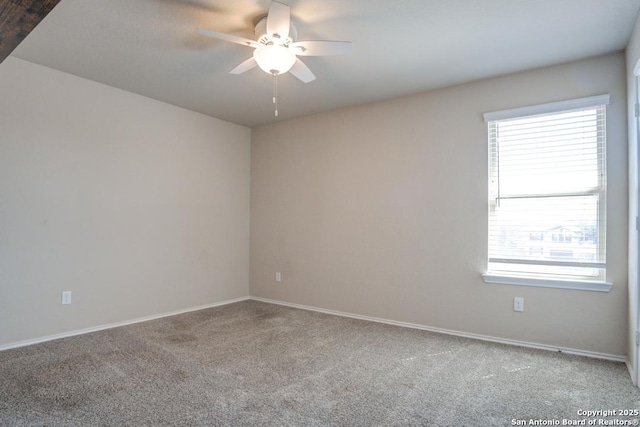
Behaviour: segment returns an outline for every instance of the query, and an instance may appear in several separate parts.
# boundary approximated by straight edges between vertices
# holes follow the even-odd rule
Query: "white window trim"
[[[546,278],[545,279],[528,277],[521,277],[509,275],[501,275],[484,273],[482,276],[484,283],[513,285],[563,289],[588,291],[609,292],[614,283],[603,281],[575,280],[550,279]]]
[[[482,278],[485,283],[513,285],[588,291],[609,292],[613,286],[613,282],[572,279],[568,280],[547,278],[524,277],[520,277],[516,275],[507,275],[483,273]],[[556,102],[522,107],[485,113],[484,112],[483,117],[485,122],[542,114],[548,114],[568,110],[586,108],[610,104],[610,94],[599,95]]]
[[[484,113],[483,116],[485,122],[508,119],[527,116],[531,116],[541,114],[549,114],[562,111],[585,108],[594,107],[601,105],[610,105],[610,94],[594,96],[568,100],[544,104],[535,105]]]

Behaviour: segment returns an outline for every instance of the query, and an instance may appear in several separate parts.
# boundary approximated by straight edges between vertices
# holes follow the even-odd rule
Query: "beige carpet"
[[[0,352],[0,426],[238,426],[251,425],[342,426],[353,425],[372,426],[419,425],[440,426],[508,426],[519,420],[623,420],[637,418],[632,416],[587,417],[578,414],[580,410],[640,409],[640,391],[632,386],[625,364],[483,342],[249,301],[7,351]]]

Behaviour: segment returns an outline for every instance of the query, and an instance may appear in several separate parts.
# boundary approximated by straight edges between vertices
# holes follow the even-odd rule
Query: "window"
[[[605,95],[485,114],[485,120],[488,124],[489,154],[489,197],[488,270],[484,281],[597,290],[609,290],[610,284],[605,284],[606,264],[606,166],[605,109],[610,97]],[[598,283],[605,285],[606,289],[598,287]],[[589,283],[583,288],[581,283]]]

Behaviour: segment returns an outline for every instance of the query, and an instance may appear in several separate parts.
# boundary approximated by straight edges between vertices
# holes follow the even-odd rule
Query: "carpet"
[[[0,352],[0,425],[5,426],[378,426],[488,426],[563,424],[562,420],[609,421],[631,422],[640,417],[633,414],[587,414],[579,411],[640,410],[640,391],[632,385],[626,366],[620,363],[467,339],[252,301],[243,302]]]

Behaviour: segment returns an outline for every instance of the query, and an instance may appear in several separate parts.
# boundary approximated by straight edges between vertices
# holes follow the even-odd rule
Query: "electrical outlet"
[[[514,297],[514,299],[513,310],[517,312],[523,312],[524,310],[524,298],[520,297]]]
[[[281,272],[276,272],[275,275],[275,281],[277,282],[281,282],[282,280]]]
[[[63,291],[62,293],[61,300],[61,304],[65,305],[70,304],[71,304],[72,300],[72,292],[70,291]]]

